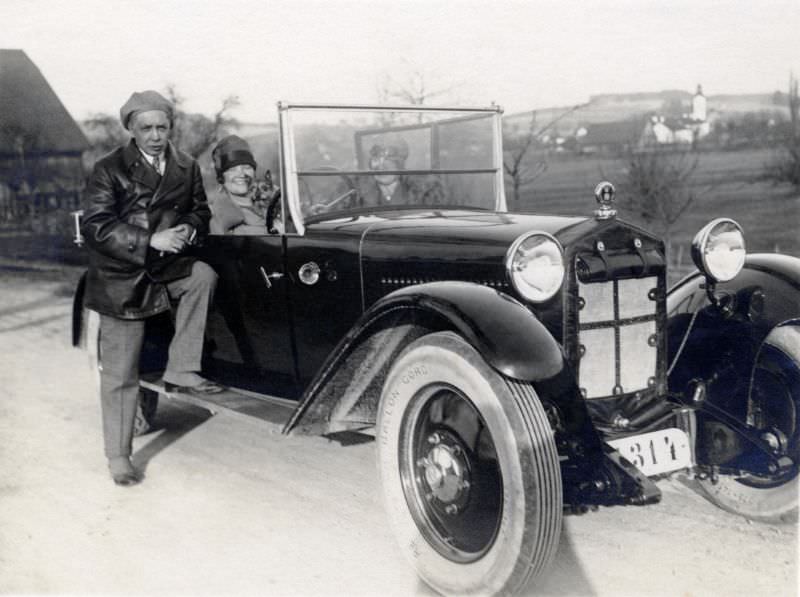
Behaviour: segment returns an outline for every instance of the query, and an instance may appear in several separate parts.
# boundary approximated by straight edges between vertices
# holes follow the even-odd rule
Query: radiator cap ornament
[[[613,207],[615,200],[615,189],[612,183],[604,181],[597,185],[594,192],[596,200],[599,206],[594,213],[597,219],[607,219],[614,218],[617,212]]]

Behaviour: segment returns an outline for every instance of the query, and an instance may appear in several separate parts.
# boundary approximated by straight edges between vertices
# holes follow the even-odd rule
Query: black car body
[[[532,580],[555,556],[563,511],[580,512],[597,505],[654,503],[661,496],[651,477],[693,469],[717,504],[755,518],[787,517],[796,512],[800,398],[799,259],[775,255],[745,256],[743,235],[735,222],[719,218],[700,231],[693,248],[699,270],[668,291],[664,242],[655,236],[616,217],[611,184],[597,185],[597,209],[580,218],[507,213],[503,185],[500,109],[279,105],[281,196],[262,232],[244,236],[209,236],[195,252],[221,276],[215,306],[209,317],[205,370],[217,381],[263,396],[297,400],[284,432],[315,435],[357,430],[376,435],[386,506],[402,547],[425,580],[439,591],[458,594],[515,592]],[[371,205],[365,192],[379,177],[406,185],[403,205],[392,204],[388,193]],[[370,155],[401,153],[405,161],[374,170]],[[153,342],[149,362],[158,364],[158,342]]]

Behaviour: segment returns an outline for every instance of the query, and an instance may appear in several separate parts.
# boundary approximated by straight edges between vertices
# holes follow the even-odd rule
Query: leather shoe
[[[208,380],[203,380],[194,386],[183,386],[165,382],[165,390],[168,392],[179,392],[202,396],[211,395],[223,392],[226,389],[220,385]]]
[[[135,472],[124,472],[126,473],[112,474],[112,479],[116,485],[125,487],[135,485],[141,482],[142,479],[140,475]]]

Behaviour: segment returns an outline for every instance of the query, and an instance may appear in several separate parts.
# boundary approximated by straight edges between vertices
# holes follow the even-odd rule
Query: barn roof
[[[0,138],[0,155],[18,155],[20,138],[24,141],[25,153],[55,155],[82,152],[88,148],[87,139],[37,67],[22,50],[0,49]]]

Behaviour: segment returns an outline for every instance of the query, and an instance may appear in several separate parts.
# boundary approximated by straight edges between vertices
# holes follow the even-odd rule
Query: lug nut
[[[445,507],[445,510],[446,514],[450,515],[454,515],[458,513],[458,507],[454,504],[450,504]]]

